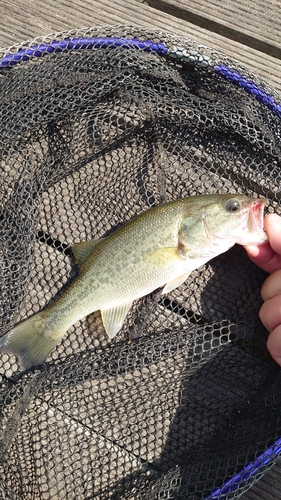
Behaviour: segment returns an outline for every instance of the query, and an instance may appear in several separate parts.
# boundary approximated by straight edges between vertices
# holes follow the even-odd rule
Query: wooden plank
[[[53,32],[78,28],[85,26],[92,26],[110,24],[133,24],[158,29],[194,39],[228,55],[255,71],[277,90],[281,92],[280,63],[274,56],[279,56],[280,44],[280,8],[279,1],[269,1],[263,2],[259,0],[245,2],[241,0],[233,2],[203,1],[200,5],[192,0],[188,0],[189,12],[194,11],[193,16],[183,19],[157,9],[131,0],[80,0],[47,0],[2,0],[0,8],[0,46],[6,47],[15,43]],[[269,498],[268,482],[258,483],[251,492],[241,498],[247,499]],[[276,495],[272,494],[272,498],[280,498],[280,462],[278,462],[278,469],[275,477]],[[187,5],[187,1],[177,0],[183,12]],[[197,14],[200,22],[194,22]]]
[[[2,0],[0,10],[1,15],[0,46],[4,47],[42,35],[63,30],[93,26],[117,24],[133,24],[161,30],[196,40],[235,59],[256,73],[281,94],[281,77],[280,62],[272,56],[267,56],[238,42],[230,40],[220,35],[186,21],[179,19],[136,1],[124,0],[76,0],[70,3],[66,0],[49,0],[47,4],[44,0],[30,0],[27,4],[26,0]]]
[[[238,41],[243,44],[261,51],[277,58],[281,58],[281,41],[280,37],[281,23],[281,5],[279,1],[261,0],[235,0],[224,2],[217,0],[188,0],[188,3],[184,0],[148,0],[148,4],[164,12],[168,13],[231,39]]]
[[[281,466],[281,460],[280,458],[268,472],[256,483],[243,495],[240,498],[240,500],[280,500],[280,488]]]

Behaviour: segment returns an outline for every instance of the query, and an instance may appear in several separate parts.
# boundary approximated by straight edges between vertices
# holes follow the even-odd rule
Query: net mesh
[[[187,39],[133,27],[104,27],[59,34],[13,47],[1,53],[3,67],[0,77],[1,135],[0,228],[1,335],[26,316],[34,314],[59,296],[79,273],[71,249],[71,244],[101,237],[151,206],[184,196],[221,192],[256,193],[269,199],[268,211],[280,213],[280,97],[257,77],[228,58]],[[6,499],[185,499],[238,498],[277,458],[277,444],[281,429],[280,370],[266,352],[267,333],[259,321],[260,290],[266,274],[251,263],[242,247],[236,246],[192,273],[185,283],[164,297],[157,291],[133,304],[119,335],[110,342],[105,334],[99,311],[75,324],[43,365],[23,373],[13,356],[1,354],[0,498]],[[53,41],[67,43],[50,51]],[[153,50],[134,41],[154,43]],[[86,46],[87,39],[106,40]],[[121,39],[120,43],[108,44],[109,38]],[[74,49],[67,45],[75,37]]]

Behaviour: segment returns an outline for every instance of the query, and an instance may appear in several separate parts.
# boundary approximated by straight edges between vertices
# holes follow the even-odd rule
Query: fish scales
[[[131,221],[99,243],[93,250],[89,257],[81,267],[79,277],[58,300],[52,308],[63,307],[62,311],[69,315],[71,309],[73,315],[76,307],[78,320],[82,309],[85,316],[96,310],[116,305],[124,301],[133,300],[139,297],[140,292],[146,293],[147,288],[154,290],[165,283],[165,269],[159,268],[157,273],[157,267],[154,262],[144,259],[147,255],[154,252],[156,248],[170,247],[177,248],[180,219],[180,207],[177,205],[168,207],[158,207],[149,214],[145,213]],[[162,222],[160,231],[155,229],[159,226],[159,218]],[[175,218],[179,219],[178,223],[174,224]],[[128,281],[128,272],[130,277]]]
[[[193,270],[237,243],[244,244],[263,244],[267,239],[263,226],[263,211],[265,199],[255,199],[239,194],[218,194],[196,196],[175,200],[141,213],[108,236],[95,241],[84,242],[73,245],[73,252],[80,266],[79,276],[60,297],[52,305],[16,326],[0,339],[0,351],[18,355],[23,368],[28,368],[44,361],[71,325],[96,310],[100,310],[105,330],[112,339],[121,328],[133,301],[163,286],[163,293],[168,293],[181,284]]]

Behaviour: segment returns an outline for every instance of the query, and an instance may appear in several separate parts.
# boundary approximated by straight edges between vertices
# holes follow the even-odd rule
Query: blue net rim
[[[21,48],[17,51],[13,53],[7,53],[0,61],[0,71],[11,69],[18,64],[32,59],[41,57],[47,54],[52,54],[74,50],[116,48],[139,50],[147,52],[153,52],[160,56],[174,59],[210,70],[227,80],[233,85],[238,86],[268,108],[279,117],[281,116],[281,104],[276,102],[275,98],[251,80],[224,64],[217,64],[213,65],[209,57],[191,50],[190,53],[182,48],[174,45],[170,48],[164,43],[157,43],[150,40],[140,40],[136,38],[114,37],[74,37],[61,40],[56,39],[50,42],[33,45],[27,48]],[[278,457],[281,452],[281,437],[274,444],[259,455],[254,461],[247,464],[242,470],[231,477],[220,487],[214,490],[204,498],[206,500],[213,500],[221,498],[241,487],[246,481],[258,474],[260,470]]]
[[[272,462],[273,462],[277,459],[281,452],[281,438],[278,438],[274,444],[258,455],[256,459],[252,462],[248,463],[243,469],[230,478],[220,487],[211,492],[208,496],[204,497],[204,500],[211,500],[220,499],[239,488],[251,478],[255,476],[262,468],[268,466]]]
[[[46,43],[42,43],[26,48],[21,48],[17,52],[6,54],[0,61],[0,71],[14,66],[22,62],[41,57],[47,54],[57,53],[66,51],[86,49],[93,49],[116,48],[140,50],[147,52],[154,52],[161,56],[181,60],[188,63],[212,70],[217,74],[226,79],[232,84],[240,87],[246,92],[250,94],[257,100],[263,104],[279,117],[281,116],[281,103],[276,102],[273,96],[257,85],[251,80],[224,64],[217,64],[213,66],[208,56],[196,54],[192,51],[189,52],[179,47],[174,46],[170,48],[165,43],[156,43],[150,40],[140,40],[136,38],[114,37],[74,37],[61,40],[56,40]]]

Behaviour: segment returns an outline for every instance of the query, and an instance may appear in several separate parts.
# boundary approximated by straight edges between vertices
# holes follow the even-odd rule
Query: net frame
[[[97,49],[101,50],[109,48],[116,49],[132,50],[156,53],[160,57],[167,58],[198,67],[209,75],[213,73],[228,81],[230,86],[236,86],[241,88],[263,106],[267,108],[275,115],[280,117],[281,111],[280,99],[277,93],[264,82],[247,69],[226,57],[190,40],[172,36],[162,33],[140,28],[119,26],[114,28],[110,27],[94,28],[68,32],[63,32],[40,38],[2,50],[0,64],[0,69],[6,73],[16,66],[29,64],[33,59],[46,55],[54,57],[59,53]],[[257,456],[255,460],[247,464],[240,472],[235,474],[222,485],[207,496],[208,500],[218,498],[229,498],[236,491],[258,479],[261,475],[265,466],[274,465],[281,451],[279,438],[273,444]]]

